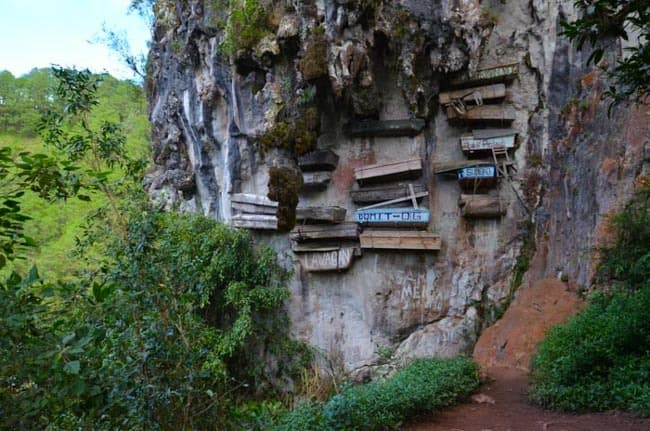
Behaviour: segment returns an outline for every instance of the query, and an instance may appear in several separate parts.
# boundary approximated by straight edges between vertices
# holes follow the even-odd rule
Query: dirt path
[[[492,380],[482,386],[478,393],[484,395],[481,403],[473,402],[460,405],[442,412],[422,417],[402,428],[405,431],[611,431],[650,431],[650,420],[640,419],[627,414],[615,412],[578,415],[549,412],[529,404],[527,396],[528,379],[524,371],[508,367],[496,367],[490,369],[487,374]]]

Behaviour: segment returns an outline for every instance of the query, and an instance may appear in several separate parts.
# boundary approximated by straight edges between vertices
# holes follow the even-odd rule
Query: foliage
[[[269,199],[279,202],[277,211],[278,219],[278,230],[282,232],[287,232],[293,228],[296,222],[296,209],[299,199],[299,193],[303,185],[302,173],[298,170],[291,168],[274,166],[269,169],[269,190],[268,195]]]
[[[399,427],[403,421],[424,411],[436,410],[454,403],[469,395],[479,385],[477,365],[465,358],[456,359],[429,359],[416,361],[385,382],[376,382],[347,388],[324,404],[316,402],[302,404],[283,419],[281,423],[273,429],[278,431],[331,430],[373,430]]]
[[[552,328],[540,346],[539,352],[533,359],[531,398],[542,405],[555,409],[577,411],[619,409],[628,410],[650,417],[650,246],[648,226],[649,216],[649,190],[645,188],[638,191],[632,200],[620,214],[613,219],[618,239],[612,247],[604,250],[600,273],[600,282],[613,281],[613,289],[608,292],[596,292],[591,298],[588,305],[575,317],[565,324]]]
[[[647,281],[645,286],[637,293],[618,291],[608,294],[599,293],[592,297],[587,307],[568,323],[551,329],[533,360],[531,398],[544,406],[560,410],[581,411],[618,409],[629,410],[648,416],[650,411],[650,285]]]
[[[123,224],[105,224],[110,241],[105,241],[103,264],[96,270],[70,283],[47,283],[33,268],[25,278],[14,273],[0,282],[0,429],[90,429],[99,430],[212,429],[226,426],[235,406],[233,400],[273,389],[274,384],[287,384],[282,378],[286,371],[303,364],[308,359],[301,346],[284,335],[288,325],[280,307],[288,292],[284,285],[289,275],[278,266],[275,254],[268,248],[255,248],[246,232],[236,231],[202,217],[165,214],[147,204],[145,197],[132,194],[130,200],[115,200],[114,214]],[[57,95],[64,102],[64,110],[47,114],[41,130],[60,158],[37,157],[25,152],[17,162],[2,153],[3,175],[14,175],[44,197],[70,196],[93,188],[117,198],[125,183],[112,180],[111,168],[124,165],[125,182],[134,182],[139,176],[124,155],[120,124],[94,126],[90,112],[97,106],[95,77],[84,72],[56,71],[60,84]],[[26,220],[0,211],[0,224],[13,219],[19,232]],[[41,179],[42,166],[65,187]],[[74,181],[68,181],[66,166],[73,172],[82,171]],[[270,357],[276,357],[276,368],[265,368]],[[25,251],[17,248],[13,253],[19,258]],[[44,158],[57,162],[45,165]]]
[[[609,38],[620,38],[627,40],[638,32],[639,40],[638,46],[627,47],[628,55],[617,63],[611,73],[617,85],[610,88],[604,95],[611,97],[615,103],[634,96],[637,102],[642,102],[650,90],[650,3],[644,0],[576,0],[574,4],[582,16],[575,21],[562,23],[563,30],[562,34],[574,42],[580,51],[588,41],[593,49],[587,62],[599,63],[604,53],[604,48],[598,45],[599,41]]]
[[[614,217],[612,221],[617,240],[611,247],[601,250],[602,259],[599,271],[599,278],[601,282],[612,281],[621,287],[632,289],[638,289],[650,279],[650,186],[645,186],[638,191],[623,211]]]
[[[314,80],[327,75],[328,59],[328,45],[325,35],[324,26],[316,26],[305,40],[299,64],[299,68],[301,71],[305,80],[309,81]]]
[[[253,48],[267,33],[267,23],[268,15],[263,0],[216,0],[221,7],[225,6],[228,14],[225,26],[223,38],[220,45],[220,49],[225,53],[229,55],[234,55],[239,51]],[[227,2],[227,5],[221,4]]]

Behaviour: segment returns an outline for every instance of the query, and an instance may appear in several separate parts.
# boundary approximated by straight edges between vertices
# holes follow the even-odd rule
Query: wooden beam
[[[354,258],[357,254],[354,247],[341,247],[331,250],[305,252],[297,255],[303,269],[307,272],[344,271],[352,265]]]
[[[303,188],[310,190],[322,190],[326,189],[332,177],[332,172],[304,172],[303,175]]]
[[[477,123],[481,122],[488,123],[511,123],[515,118],[516,111],[512,105],[479,105],[477,106],[469,106],[465,113],[460,114],[457,110],[450,106],[446,110],[448,121],[457,123],[468,122]]]
[[[354,169],[354,175],[356,180],[361,183],[365,182],[380,181],[388,181],[392,179],[408,177],[411,178],[420,176],[422,169],[422,162],[420,158],[411,159],[372,165],[368,165]]]
[[[231,195],[231,201],[233,202],[272,207],[277,209],[278,203],[275,201],[273,201],[262,195],[249,194],[245,193],[236,193]]]
[[[505,64],[487,68],[480,69],[470,77],[468,72],[461,73],[449,81],[450,84],[454,86],[464,86],[462,87],[481,85],[502,82],[508,82],[517,77],[519,69],[518,63],[511,64]]]
[[[233,202],[231,204],[232,209],[242,213],[253,214],[258,214],[277,215],[277,207],[265,206],[252,204]]]
[[[336,169],[339,158],[337,154],[328,149],[329,150],[321,150],[313,151],[303,155],[298,158],[298,165],[303,172],[322,171],[331,171]]]
[[[449,104],[452,100],[456,100],[460,99],[464,102],[473,102],[477,99],[482,100],[488,100],[504,98],[506,94],[506,88],[503,83],[470,88],[439,93],[439,104],[444,105]]]
[[[460,169],[468,167],[479,166],[485,166],[494,165],[494,162],[490,160],[463,160],[461,161],[438,162],[432,163],[432,169],[435,174],[454,173]]]
[[[345,220],[346,209],[340,207],[333,206],[329,207],[298,207],[296,210],[296,217],[298,221],[311,223],[315,222],[328,223],[340,223]]]
[[[266,230],[277,230],[277,225],[278,221],[276,216],[255,214],[237,214],[232,217],[232,225],[239,228]]]
[[[351,222],[348,222],[335,225],[297,225],[290,233],[290,239],[299,242],[309,241],[328,240],[332,239],[341,240],[357,240],[359,235],[359,227],[357,223]]]
[[[386,249],[409,250],[440,250],[441,246],[441,241],[440,236],[429,232],[396,230],[377,230],[367,229],[360,236],[361,249]]]
[[[418,227],[425,227],[428,225],[430,216],[429,211],[425,209],[407,208],[382,208],[359,210],[355,212],[355,221],[363,225],[380,226]]]
[[[409,193],[409,186],[412,186],[415,194],[417,194],[425,191],[425,187],[420,184],[401,183],[403,184],[389,184],[378,186],[368,187],[364,187],[357,190],[350,191],[350,195],[354,203],[359,204],[369,204],[396,199],[407,196]]]
[[[344,128],[345,133],[357,137],[369,137],[373,136],[386,137],[414,136],[420,133],[425,126],[425,121],[421,119],[402,119],[404,120],[362,121],[348,123]]]
[[[508,205],[507,201],[497,196],[493,196],[478,194],[475,195],[461,194],[459,201],[459,205],[461,208],[462,215],[468,218],[489,218],[500,217],[506,214]]]
[[[407,196],[377,203],[375,204],[359,208],[359,210],[365,210],[382,207],[414,199],[422,198],[428,196],[428,192],[419,192],[421,193],[416,193],[412,196]]]

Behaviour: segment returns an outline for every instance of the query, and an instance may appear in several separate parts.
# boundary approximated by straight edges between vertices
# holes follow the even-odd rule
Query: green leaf
[[[66,373],[75,375],[79,374],[81,366],[80,361],[77,360],[66,363],[63,368],[63,369]]]

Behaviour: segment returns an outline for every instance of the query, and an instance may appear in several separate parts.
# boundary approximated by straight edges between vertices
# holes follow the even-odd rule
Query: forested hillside
[[[93,194],[91,200],[70,199],[46,202],[28,193],[23,198],[23,209],[33,218],[25,224],[26,234],[34,239],[37,246],[29,251],[28,259],[14,262],[14,268],[26,270],[33,264],[37,265],[42,274],[70,281],[75,270],[81,268],[73,254],[77,237],[81,236],[86,217],[106,205],[106,198],[100,194]],[[64,104],[55,91],[58,82],[50,69],[35,69],[27,74],[16,78],[8,71],[0,71],[0,146],[22,151],[53,153],[56,149],[46,147],[39,137],[38,127],[42,116],[50,110],[62,110]],[[107,74],[96,77],[100,80],[97,90],[98,104],[93,108],[89,118],[92,127],[98,127],[103,121],[122,123],[126,139],[126,150],[135,157],[147,160],[149,152],[149,130],[144,92],[141,86],[125,80],[120,81]],[[113,175],[121,175],[119,168]]]

